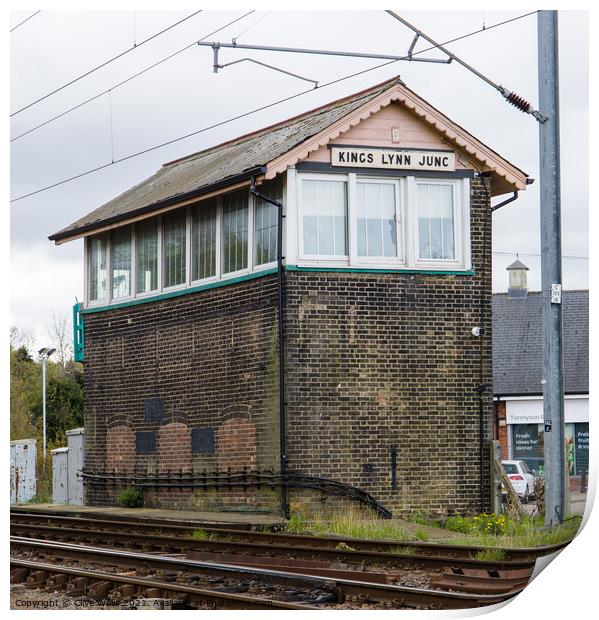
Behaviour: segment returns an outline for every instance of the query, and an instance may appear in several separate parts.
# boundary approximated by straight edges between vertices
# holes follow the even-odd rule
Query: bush
[[[144,500],[142,491],[134,487],[126,487],[120,494],[117,499],[117,502],[119,506],[130,508],[138,508],[143,506]]]

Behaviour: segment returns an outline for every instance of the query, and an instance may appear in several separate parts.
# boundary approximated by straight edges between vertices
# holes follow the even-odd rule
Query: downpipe
[[[253,195],[270,204],[277,207],[277,302],[278,324],[278,347],[279,369],[279,402],[280,454],[280,472],[282,481],[280,489],[280,511],[287,520],[290,515],[287,486],[285,483],[287,468],[286,443],[286,432],[285,427],[286,421],[285,382],[285,357],[284,334],[284,297],[283,264],[283,204],[259,192],[256,188],[255,177],[252,177],[250,190]]]

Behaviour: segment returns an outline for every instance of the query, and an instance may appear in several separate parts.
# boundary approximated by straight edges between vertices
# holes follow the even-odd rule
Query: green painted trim
[[[81,317],[83,303],[76,303],[73,307],[73,330],[74,344],[73,348],[74,354],[74,361],[79,362],[84,362],[84,323],[82,315]]]
[[[142,298],[105,306],[91,307],[80,310],[81,315],[103,312],[137,306],[142,304],[151,303],[221,287],[255,279],[277,273],[277,267],[228,279],[224,279],[192,287]],[[427,270],[393,269],[347,268],[319,267],[302,267],[294,265],[285,266],[285,271],[306,272],[360,273],[388,273],[409,274],[442,275],[475,276],[475,271],[447,271]]]
[[[448,275],[471,276],[475,276],[475,271],[471,270],[467,271],[449,271],[431,270],[395,269],[348,268],[322,267],[303,267],[292,265],[286,267],[286,271],[315,272],[354,273],[388,273],[411,274],[438,275]]]
[[[80,314],[89,314],[131,307],[143,304],[156,302],[185,295],[251,280],[277,273],[277,267],[261,271],[243,275],[234,278],[224,279],[196,286],[140,299],[136,299],[121,303],[97,307],[92,307],[82,310]]]

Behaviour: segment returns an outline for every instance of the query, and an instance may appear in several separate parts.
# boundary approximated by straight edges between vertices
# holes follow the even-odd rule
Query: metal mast
[[[541,255],[543,319],[543,401],[544,423],[545,499],[545,525],[550,526],[562,522],[566,516],[566,483],[563,384],[562,335],[561,234],[559,105],[558,46],[558,22],[557,11],[538,11],[538,61],[539,107],[548,117],[546,121],[539,123]]]

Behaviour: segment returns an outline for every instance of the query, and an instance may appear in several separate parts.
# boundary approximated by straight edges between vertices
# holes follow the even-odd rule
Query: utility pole
[[[548,118],[539,124],[541,253],[543,322],[543,389],[545,500],[545,526],[560,524],[566,516],[566,487],[563,376],[561,248],[560,154],[559,115],[558,21],[557,11],[538,11],[538,61],[539,107]]]
[[[39,354],[41,358],[42,366],[42,389],[43,411],[43,470],[45,473],[46,467],[46,447],[47,442],[46,423],[46,365],[49,358],[56,350],[53,348],[44,348],[39,350]]]

